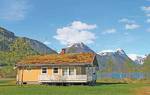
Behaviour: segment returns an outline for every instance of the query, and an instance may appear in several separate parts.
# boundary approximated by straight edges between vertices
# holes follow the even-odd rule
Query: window
[[[42,74],[46,74],[47,72],[47,68],[46,67],[42,67]]]
[[[53,68],[53,72],[54,74],[58,74],[58,68]]]
[[[68,69],[67,68],[63,68],[62,71],[63,76],[68,75]]]
[[[86,74],[86,70],[85,67],[76,67],[76,74],[79,75],[85,75]]]
[[[62,74],[63,76],[68,75],[75,75],[74,68],[72,67],[68,68],[70,67],[66,67],[62,69]]]
[[[76,73],[77,75],[81,75],[81,67],[76,67]]]
[[[69,68],[69,75],[74,75],[74,68]]]

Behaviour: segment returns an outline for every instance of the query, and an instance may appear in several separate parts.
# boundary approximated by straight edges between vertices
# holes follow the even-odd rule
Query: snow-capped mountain
[[[149,65],[150,61],[150,54],[148,54],[145,59],[144,62],[143,66],[144,65],[146,66]]]
[[[102,70],[112,70],[113,72],[124,71],[129,70],[134,68],[132,67],[136,67],[134,66],[138,64],[135,64],[135,62],[131,60],[125,52],[124,50],[119,48],[120,49],[113,50],[115,51],[111,50],[104,50],[97,54],[96,54],[98,63],[99,65],[99,69]],[[86,52],[90,52],[95,53],[95,52],[86,45],[83,43],[75,43],[71,45],[69,45],[69,46],[65,48],[65,53],[75,53]]]
[[[100,70],[101,68],[104,69],[108,67],[112,68],[114,71],[119,71],[123,68],[129,64],[134,64],[134,63],[127,55],[123,49],[116,49],[115,51],[111,50],[104,50],[99,53],[98,53],[97,57],[99,65],[100,65]]]
[[[99,53],[98,54],[102,56],[110,55],[111,54],[119,54],[117,55],[127,56],[123,49],[118,48],[118,49],[115,50],[117,51],[109,50],[104,50]]]
[[[141,55],[133,54],[128,54],[129,58],[132,59],[135,63],[139,64],[143,64],[146,57],[145,55]]]
[[[76,53],[85,52],[89,52],[96,53],[86,45],[83,43],[75,43],[70,45],[66,48],[64,49],[66,49],[66,53]]]

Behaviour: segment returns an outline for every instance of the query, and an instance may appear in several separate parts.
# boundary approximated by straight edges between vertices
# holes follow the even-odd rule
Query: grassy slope
[[[0,80],[0,95],[136,95],[135,92],[136,90],[141,88],[144,87],[150,86],[150,84],[99,84],[96,86],[53,86],[37,85],[31,85],[21,86],[17,86],[14,84],[15,82],[8,79],[9,80]]]

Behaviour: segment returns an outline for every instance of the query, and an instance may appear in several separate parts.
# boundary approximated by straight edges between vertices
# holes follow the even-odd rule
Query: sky
[[[59,51],[63,48],[73,43],[82,42],[87,45],[96,52],[99,52],[105,50],[114,50],[118,48],[124,49],[127,54],[133,54],[144,55],[150,53],[150,0],[0,0],[0,26],[1,26],[13,32],[18,36],[24,37],[28,37],[42,42],[53,49]]]

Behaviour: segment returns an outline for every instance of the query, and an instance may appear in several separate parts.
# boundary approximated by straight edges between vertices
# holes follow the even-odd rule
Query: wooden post
[[[24,69],[24,65],[22,68],[22,72],[21,83],[21,87],[23,84],[23,77]]]
[[[16,83],[18,86],[19,82],[19,76],[20,78],[19,74],[20,75],[19,71],[19,67],[17,67],[16,72],[16,76],[17,74],[16,78],[17,82]]]

